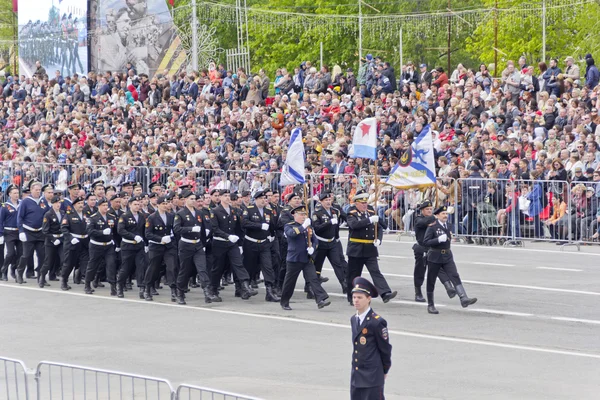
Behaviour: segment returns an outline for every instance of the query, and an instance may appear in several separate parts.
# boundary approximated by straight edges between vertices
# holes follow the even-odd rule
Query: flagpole
[[[305,206],[307,210],[307,218],[310,218],[310,214],[308,201],[307,188],[308,183],[306,181],[303,186],[304,192]],[[307,237],[308,247],[312,247],[311,242],[311,234],[310,227],[308,227],[307,230]]]
[[[374,209],[377,216],[378,215],[377,211],[377,207],[379,192],[379,184],[378,173],[377,162],[377,158],[375,158],[375,171],[374,175],[375,185],[375,205]],[[374,232],[375,240],[379,239],[378,238],[378,223],[374,223]]]

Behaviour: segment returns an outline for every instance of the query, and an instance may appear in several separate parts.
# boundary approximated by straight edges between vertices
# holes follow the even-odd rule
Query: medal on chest
[[[367,340],[366,339],[364,336],[360,338],[360,344],[362,345],[366,345]]]

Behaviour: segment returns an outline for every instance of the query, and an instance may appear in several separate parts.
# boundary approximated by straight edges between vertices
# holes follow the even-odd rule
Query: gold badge
[[[365,327],[362,331],[363,336],[364,335],[368,333],[367,327],[366,329]]]
[[[366,339],[365,337],[361,337],[360,339],[360,343],[361,345],[365,345],[366,343]]]

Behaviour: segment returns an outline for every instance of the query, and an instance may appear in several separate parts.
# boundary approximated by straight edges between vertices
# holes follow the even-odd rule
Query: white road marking
[[[582,323],[595,324],[600,325],[600,321],[595,320],[581,319],[576,318],[560,317],[552,317],[551,319],[555,320],[571,322],[577,322]]]
[[[546,267],[536,267],[536,269],[547,270],[566,271],[578,272],[582,272],[584,270],[578,269],[564,268]]]
[[[479,262],[469,262],[459,261],[459,263],[468,263],[476,265],[480,265],[497,266],[509,267],[513,267],[516,265],[512,264],[493,263]]]
[[[90,299],[98,299],[111,301],[133,303],[138,305],[170,307],[177,308],[181,310],[192,311],[210,312],[223,314],[290,322],[320,326],[349,329],[351,328],[349,324],[343,324],[310,320],[306,319],[261,314],[211,308],[206,308],[190,306],[182,306],[174,304],[155,302],[149,302],[133,299],[111,297],[94,295],[90,295],[68,291],[64,291],[50,290],[32,287],[9,285],[11,284],[0,284],[0,287],[5,287],[14,289],[29,290],[37,291],[48,294],[65,295],[77,296]],[[494,341],[479,340],[428,334],[424,334],[397,330],[389,330],[390,334],[401,336],[442,341],[468,344],[533,352],[596,359],[600,360],[600,354],[561,350],[541,347],[518,345]]]
[[[465,311],[473,312],[477,312],[502,315],[514,316],[527,317],[531,317],[535,316],[534,314],[517,312],[508,311],[494,310],[488,309],[474,308],[468,307],[470,308],[465,309]]]
[[[543,291],[557,292],[575,294],[589,295],[596,296],[600,296],[600,292],[595,292],[575,290],[570,289],[552,288],[535,286],[510,284],[490,282],[476,281],[466,280],[462,280],[463,282],[473,284],[502,287],[523,289]],[[413,279],[412,275],[397,274],[381,271],[384,275],[388,276]],[[333,269],[329,268],[322,268],[325,270],[333,271]],[[368,271],[364,271],[364,273],[368,274]]]

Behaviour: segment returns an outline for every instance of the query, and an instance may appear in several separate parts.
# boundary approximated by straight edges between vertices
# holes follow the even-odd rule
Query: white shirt
[[[359,326],[362,325],[363,322],[366,316],[371,309],[369,306],[368,308],[365,312],[361,314],[357,314],[357,315],[359,319]]]

